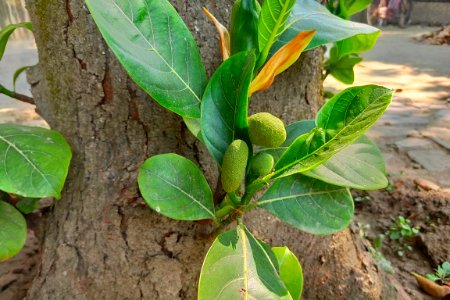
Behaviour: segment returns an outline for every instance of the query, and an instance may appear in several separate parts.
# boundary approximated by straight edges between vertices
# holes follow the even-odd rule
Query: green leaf
[[[385,166],[384,160],[381,152],[376,145],[367,136],[362,136],[352,144],[337,154],[324,163],[315,168],[304,173],[304,175],[315,178],[328,183],[341,186],[364,190],[371,190],[384,188],[388,185],[388,181],[386,177]]]
[[[354,81],[354,69],[353,71],[354,66],[362,61],[362,58],[355,54],[347,54],[340,57],[338,54],[339,48],[336,46],[331,49],[330,54],[330,58],[326,61],[325,65],[325,69],[334,77],[338,80],[346,84],[352,84]]]
[[[356,55],[349,54],[343,57],[335,64],[328,66],[331,75],[339,81],[345,84],[353,84],[354,80],[354,66],[362,61],[362,58]]]
[[[24,66],[19,68],[18,68],[13,75],[13,87],[14,91],[16,88],[15,85],[16,87],[16,82],[19,76],[25,71],[34,66]]]
[[[69,146],[62,135],[55,131],[42,128],[8,124],[0,124],[0,189],[4,191],[22,196],[35,198],[50,197],[60,198],[62,189],[67,175],[72,154]]]
[[[139,170],[138,181],[139,188],[144,199],[149,206],[156,211],[170,218],[178,220],[193,220],[210,219],[215,218],[214,211],[214,207],[211,190],[204,176],[195,164],[191,161],[181,156],[174,154],[163,154],[156,155],[146,160]]]
[[[426,274],[425,277],[426,278],[434,282],[438,281],[439,279],[440,281],[440,277],[437,276],[433,274]]]
[[[24,23],[10,24],[6,26],[0,30],[0,62],[3,57],[8,40],[10,36],[16,29],[20,28],[24,28],[29,30],[32,31],[32,24],[29,22],[22,22]]]
[[[201,107],[201,127],[203,138],[208,149],[218,163],[222,163],[223,156],[227,148],[232,141],[236,139],[240,139],[249,142],[248,133],[248,124],[247,120],[248,112],[248,91],[255,63],[255,55],[251,52],[241,52],[231,57],[224,62],[222,64],[213,75],[206,88]]]
[[[340,8],[340,12],[339,17],[343,18],[344,19],[349,19],[351,15],[353,15],[367,8],[368,6],[372,1],[373,0],[340,0],[339,3]]]
[[[287,247],[273,247],[272,250],[276,257],[278,261],[280,278],[282,279],[293,299],[298,300],[301,298],[303,289],[303,272],[302,267],[295,254],[290,251]]]
[[[446,262],[443,263],[441,267],[440,265],[439,268],[441,268],[442,272],[441,272],[444,277],[446,278],[450,276],[450,263],[446,261]]]
[[[386,88],[374,85],[368,85],[366,86],[354,87],[347,89],[336,95],[326,103],[318,113],[316,119],[316,127],[312,132],[304,134],[297,138],[289,147],[278,161],[275,167],[276,175],[286,176],[292,174],[307,171],[323,163],[342,150],[351,144],[376,122],[386,109],[390,103],[392,96],[392,91]]]
[[[294,38],[299,32],[307,30],[317,30],[313,39],[309,44],[306,50],[312,49],[322,45],[347,39],[356,35],[373,35],[380,32],[377,28],[365,24],[343,20],[329,12],[324,6],[313,0],[298,0],[293,9],[287,23],[291,25],[279,38],[271,51],[273,53]]]
[[[39,198],[34,198],[24,197],[19,200],[16,205],[17,209],[19,209],[22,213],[27,214],[31,213],[35,211],[39,208],[39,203],[41,199]]]
[[[287,223],[297,228],[309,233],[322,235],[335,233],[342,230],[348,226],[352,219],[354,211],[353,201],[350,193],[347,188],[331,185],[321,181],[298,174],[278,179],[273,183],[256,204],[265,209]]]
[[[384,159],[381,152],[376,145],[366,136],[362,136],[343,150],[332,157],[327,161],[315,168],[305,172],[304,175],[315,178],[328,183],[341,186],[365,190],[379,189],[387,186],[388,182],[386,175]],[[286,142],[279,148],[263,150],[265,152],[272,154],[276,162],[283,153],[297,137],[309,132],[314,129],[316,123],[312,120],[302,120],[304,121],[294,122],[286,127],[287,135]]]
[[[198,48],[192,35],[175,10],[167,0],[150,1],[146,0],[86,0],[89,9],[106,42],[134,81],[157,101],[162,106],[184,117],[195,118],[200,118],[200,101],[206,82],[206,74],[201,59]]]
[[[301,297],[303,286],[303,272],[300,264],[296,256],[286,247],[273,247],[272,250],[276,257],[278,261],[279,269],[279,273],[280,277],[288,289],[290,294],[294,300],[299,300]]]
[[[1,262],[18,254],[25,244],[27,232],[27,225],[25,220],[21,213],[15,209],[12,205],[2,201],[0,201],[0,262]]]
[[[199,281],[198,298],[200,300],[221,299],[225,300],[244,299],[292,299],[288,291],[279,277],[276,269],[262,245],[256,239],[243,225],[239,225],[236,229],[220,234],[216,239],[209,250],[204,261]]]
[[[336,42],[336,46],[338,49],[337,57],[341,58],[349,54],[358,53],[362,53],[367,51],[373,48],[377,41],[380,31],[378,31],[368,34],[359,34],[343,40]]]
[[[186,126],[191,133],[197,138],[202,141],[203,141],[203,139],[201,133],[201,127],[200,118],[193,119],[191,118],[183,117],[183,120],[186,125]]]
[[[291,12],[296,0],[265,0],[263,3],[258,24],[258,39],[259,49],[261,53],[260,61],[264,62],[273,44],[285,29],[286,22]]]

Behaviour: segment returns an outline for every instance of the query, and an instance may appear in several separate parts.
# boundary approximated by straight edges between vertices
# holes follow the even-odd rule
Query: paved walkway
[[[438,28],[411,27],[405,30],[391,27],[384,30],[375,48],[370,52],[364,55],[364,61],[356,67],[356,75],[355,85],[371,84],[379,84],[396,90],[393,102],[385,114],[367,134],[377,142],[384,153],[389,174],[394,178],[410,178],[416,180],[427,180],[437,184],[446,191],[450,191],[450,46],[436,46],[423,44],[413,41],[412,37],[424,32],[435,30]],[[327,78],[325,88],[340,90],[346,87],[332,78]]]
[[[38,60],[37,55],[37,51],[33,40],[13,40],[8,42],[5,53],[0,63],[0,83],[9,89],[13,89],[12,81],[13,75],[16,70],[23,66],[32,65],[36,64]],[[0,93],[0,123],[16,123],[34,126],[46,126],[46,123],[35,113],[33,105],[14,100]],[[16,83],[16,90],[17,92],[31,96],[29,86],[26,80],[25,72],[21,74]]]

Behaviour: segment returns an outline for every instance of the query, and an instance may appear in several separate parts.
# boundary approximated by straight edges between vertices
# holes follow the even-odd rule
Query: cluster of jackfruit
[[[249,150],[248,146],[244,140],[234,140],[228,147],[224,155],[222,166],[222,170],[221,177],[223,189],[227,192],[233,192],[240,188],[240,186],[245,177],[248,162]],[[253,144],[270,148],[274,148],[283,144],[286,139],[286,131],[283,121],[267,112],[262,112],[248,117],[249,135],[250,139]],[[251,172],[259,176],[263,176],[268,174],[272,171],[274,164],[274,160],[273,156],[267,153],[261,152],[254,156],[251,161],[250,168]]]

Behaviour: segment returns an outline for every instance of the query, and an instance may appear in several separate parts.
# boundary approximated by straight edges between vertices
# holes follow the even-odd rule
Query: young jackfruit
[[[269,113],[265,112],[261,112],[251,116],[248,119],[249,129],[249,133],[251,141],[254,144],[270,148],[274,148],[280,146],[286,139],[286,132],[283,121]]]
[[[249,150],[247,145],[244,141],[240,140],[234,140],[228,147],[225,153],[223,158],[221,178],[222,184],[223,189],[227,192],[233,192],[239,188],[244,178],[248,159]]]
[[[267,153],[258,153],[253,159],[251,163],[251,168],[252,172],[260,176],[263,176],[268,174],[272,171],[274,163],[274,159],[273,156]]]

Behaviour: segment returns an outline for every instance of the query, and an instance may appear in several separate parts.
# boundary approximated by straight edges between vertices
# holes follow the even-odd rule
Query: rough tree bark
[[[138,166],[148,157],[157,153],[176,152],[196,161],[206,174],[211,185],[215,186],[217,175],[204,147],[190,135],[180,118],[157,105],[131,81],[104,43],[82,0],[26,0],[34,27],[40,63],[29,75],[38,110],[53,128],[63,133],[71,145],[74,155],[62,200],[53,207],[46,219],[45,236],[42,246],[42,262],[39,273],[28,292],[27,299],[195,299],[197,282],[202,260],[211,242],[206,236],[212,227],[192,222],[175,222],[160,216],[145,206],[137,191],[136,176]],[[305,299],[379,299],[385,291],[382,287],[382,280],[373,265],[364,259],[364,251],[348,230],[331,237],[319,238],[300,233],[261,212],[255,212],[247,220],[258,236],[275,245],[287,245],[300,256],[306,275]],[[321,105],[321,73],[322,49],[305,53],[295,66],[279,78],[271,89],[252,100],[251,111],[269,111],[283,118],[287,123],[302,118],[312,118]],[[198,42],[209,74],[220,62],[215,29],[201,13],[199,1],[172,0]],[[208,1],[208,8],[221,20],[227,20],[232,0],[222,1]]]

